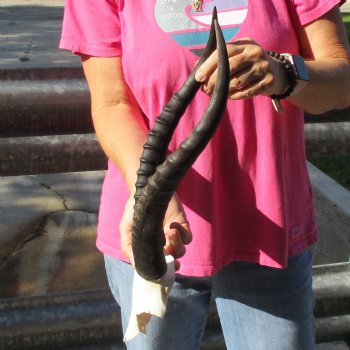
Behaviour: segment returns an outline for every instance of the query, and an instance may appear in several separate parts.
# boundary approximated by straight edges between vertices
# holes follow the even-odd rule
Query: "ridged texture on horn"
[[[195,80],[195,74],[199,67],[210,55],[216,48],[216,39],[214,26],[212,25],[207,45],[198,63],[195,68],[191,73],[182,86],[171,98],[157,118],[153,127],[149,133],[146,141],[143,147],[143,152],[140,161],[140,167],[137,172],[136,190],[135,197],[136,201],[140,196],[143,188],[147,183],[149,177],[154,174],[157,166],[164,161],[170,141],[174,131],[177,126],[179,121],[183,115],[189,103],[194,97],[202,84]]]
[[[164,162],[156,167],[154,174],[147,179],[147,185],[139,189],[140,192],[136,199],[134,218],[132,243],[136,269],[141,276],[148,280],[156,280],[166,273],[166,264],[163,249],[165,242],[163,227],[164,216],[169,202],[180,181],[205,147],[213,135],[226,107],[230,79],[228,57],[225,42],[217,18],[216,12],[214,10],[212,28],[214,28],[219,55],[218,79],[210,102],[202,118],[190,135]],[[191,87],[195,92],[185,93],[193,98],[198,89],[196,85]],[[165,157],[164,149],[161,157]],[[183,105],[180,111],[184,112]],[[166,145],[167,148],[171,135]],[[157,158],[158,163],[162,160]]]

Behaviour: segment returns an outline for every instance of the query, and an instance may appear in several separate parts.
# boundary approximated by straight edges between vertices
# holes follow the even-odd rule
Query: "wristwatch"
[[[281,100],[294,95],[300,92],[305,86],[309,80],[309,73],[306,65],[303,58],[299,55],[284,53],[286,54],[281,54],[274,51],[267,51],[267,54],[276,60],[280,62],[284,69],[286,73],[288,84],[285,91],[280,94],[276,94],[270,95],[274,109],[278,112],[283,112],[283,107],[281,103]]]
[[[280,54],[283,56],[287,59],[289,60],[292,65],[293,71],[295,76],[296,84],[292,92],[291,91],[291,96],[292,96],[300,92],[305,86],[309,80],[309,72],[307,67],[305,64],[304,60],[301,56],[294,54]]]

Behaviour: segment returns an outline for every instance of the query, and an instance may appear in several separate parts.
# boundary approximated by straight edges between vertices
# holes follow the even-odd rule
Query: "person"
[[[165,251],[175,257],[177,273],[164,318],[153,318],[147,328],[147,336],[139,335],[127,344],[128,349],[198,349],[203,335],[211,300],[215,300],[227,349],[311,350],[315,348],[310,246],[318,240],[312,189],[306,168],[303,128],[303,111],[319,114],[329,110],[345,108],[350,105],[350,52],[339,8],[342,0],[207,0],[200,3],[192,0],[127,1],[123,0],[66,0],[60,47],[80,55],[91,95],[92,118],[98,139],[109,159],[109,163],[102,190],[96,247],[105,255],[106,272],[112,292],[121,307],[123,330],[127,326],[131,307],[133,260],[131,245],[131,233],[136,175],[142,150],[148,131],[164,106],[196,65],[207,39],[213,6],[217,8],[228,51],[230,67],[230,88],[225,114],[213,138],[186,175],[170,202],[164,219]],[[202,87],[182,117],[169,146],[169,152],[174,151],[197,123],[209,102],[216,80],[217,56],[215,51],[196,72],[196,79],[202,83]]]

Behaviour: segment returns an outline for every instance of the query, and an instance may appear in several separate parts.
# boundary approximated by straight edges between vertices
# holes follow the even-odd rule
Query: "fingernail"
[[[169,242],[174,245],[175,244],[176,244],[178,239],[178,235],[176,231],[172,232],[171,232],[168,237],[169,238]]]
[[[200,82],[204,82],[205,80],[205,76],[202,72],[201,70],[198,70],[195,75],[195,77],[196,81]]]
[[[209,93],[210,93],[208,86],[209,85],[203,84],[205,85],[202,85],[201,89],[203,92],[208,94]]]

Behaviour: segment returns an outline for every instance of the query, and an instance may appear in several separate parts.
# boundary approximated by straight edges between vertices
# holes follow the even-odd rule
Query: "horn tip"
[[[216,6],[214,6],[213,11],[213,19],[215,20],[216,19],[217,21],[217,10]]]

